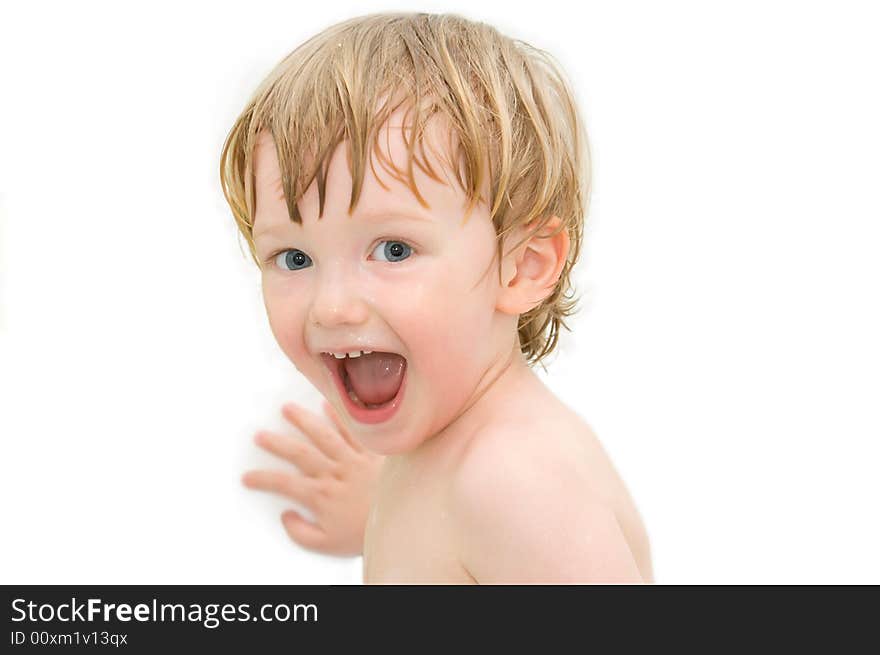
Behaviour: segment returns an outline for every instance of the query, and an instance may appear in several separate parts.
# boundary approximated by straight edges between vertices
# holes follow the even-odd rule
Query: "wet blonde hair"
[[[356,17],[334,25],[307,40],[283,59],[257,88],[226,138],[220,161],[221,186],[255,262],[261,267],[253,241],[255,209],[254,151],[260,132],[268,129],[274,141],[290,220],[302,224],[297,202],[316,177],[322,216],[327,168],[335,147],[345,140],[353,182],[349,214],[359,201],[370,147],[385,169],[410,187],[421,205],[428,206],[414,184],[413,163],[440,182],[427,160],[415,160],[416,143],[424,154],[425,123],[436,113],[446,118],[450,129],[450,167],[468,199],[468,214],[477,202],[488,202],[496,235],[499,281],[505,236],[519,228],[528,228],[512,252],[556,215],[562,220],[558,230],[568,230],[570,251],[554,289],[542,302],[518,318],[519,347],[530,365],[542,361],[557,345],[560,325],[571,331],[563,319],[576,312],[570,276],[579,255],[590,190],[590,158],[587,137],[568,83],[549,53],[503,35],[489,25],[450,14],[384,13]],[[414,112],[412,140],[408,140],[407,178],[379,149],[379,130],[401,105]],[[479,191],[488,186],[490,199],[484,200]]]

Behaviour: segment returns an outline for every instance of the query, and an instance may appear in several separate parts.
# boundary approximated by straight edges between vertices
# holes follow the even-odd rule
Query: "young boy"
[[[363,554],[366,583],[524,583],[653,582],[649,543],[637,509],[603,449],[585,422],[552,394],[531,369],[554,349],[562,319],[572,313],[569,276],[578,256],[589,186],[587,141],[569,87],[547,55],[486,25],[451,15],[396,13],[357,17],[326,29],[286,56],[259,87],[227,137],[220,167],[224,193],[261,273],[264,301],[273,335],[294,366],[330,401],[324,407],[333,423],[294,405],[284,407],[285,416],[313,442],[264,431],[256,443],[295,464],[299,472],[251,471],[243,479],[248,487],[284,494],[313,511],[314,521],[289,510],[282,519],[292,539],[326,554]]]

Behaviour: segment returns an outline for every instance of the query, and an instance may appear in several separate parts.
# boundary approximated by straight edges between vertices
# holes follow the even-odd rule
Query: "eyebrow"
[[[407,220],[413,220],[421,222],[431,222],[433,219],[428,215],[416,210],[403,210],[396,209],[385,211],[375,211],[351,216],[351,220],[365,220],[371,222],[380,222],[388,219]],[[288,226],[295,223],[290,222],[288,223],[276,223],[253,234],[254,239],[266,234],[286,231]]]

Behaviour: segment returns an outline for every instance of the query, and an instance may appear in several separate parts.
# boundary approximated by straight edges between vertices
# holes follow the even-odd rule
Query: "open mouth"
[[[403,398],[407,375],[407,361],[401,354],[375,351],[369,355],[362,355],[358,358],[340,358],[324,353],[321,357],[333,377],[336,388],[352,418],[364,423],[378,423],[389,419],[395,413]]]

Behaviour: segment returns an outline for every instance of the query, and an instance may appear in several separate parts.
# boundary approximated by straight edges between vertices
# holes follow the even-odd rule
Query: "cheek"
[[[392,325],[399,330],[401,339],[410,351],[414,366],[427,390],[436,395],[435,402],[455,404],[472,391],[494,349],[491,330],[494,306],[491,288],[487,283],[489,276],[477,283],[483,269],[473,266],[452,271],[447,267],[438,266],[436,270],[430,270],[419,276],[420,283],[409,285],[400,297],[406,299],[405,303],[398,304],[398,318]]]
[[[299,369],[301,364],[306,361],[308,355],[303,338],[303,324],[306,308],[298,303],[296,299],[303,297],[302,293],[297,293],[295,289],[288,288],[276,281],[264,281],[263,288],[263,300],[271,330],[276,341],[289,360]]]

